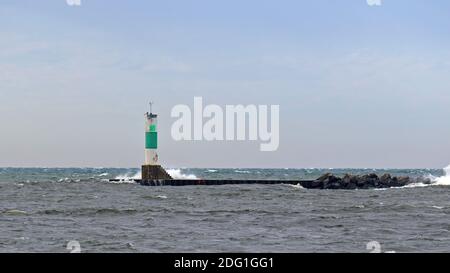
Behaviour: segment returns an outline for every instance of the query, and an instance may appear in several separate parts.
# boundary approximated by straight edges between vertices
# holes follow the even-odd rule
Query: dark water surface
[[[365,245],[371,241],[379,241],[383,251],[410,252],[450,252],[450,186],[439,185],[379,190],[335,191],[310,190],[288,185],[241,185],[173,187],[145,187],[130,183],[109,183],[107,179],[135,175],[138,170],[132,169],[0,169],[0,252],[67,252],[68,241],[77,240],[83,252],[368,252]],[[337,174],[350,173],[388,172],[397,175],[425,176],[432,175],[438,177],[444,176],[443,170],[370,170],[280,169],[276,170],[260,169],[184,169],[170,171],[176,177],[194,176],[205,178],[253,178],[304,179],[315,178],[327,171]]]

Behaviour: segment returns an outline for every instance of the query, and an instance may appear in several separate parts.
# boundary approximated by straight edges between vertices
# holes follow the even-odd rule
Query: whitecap
[[[421,182],[417,183],[413,183],[405,186],[402,188],[414,188],[419,187],[438,186],[450,186],[450,165],[443,169],[444,173],[444,175],[439,177],[434,176],[430,174],[424,177],[432,182],[430,183],[423,183]]]
[[[8,210],[4,212],[4,214],[11,215],[26,215],[27,213],[26,211],[13,209],[12,210]]]
[[[248,174],[252,172],[245,170],[236,170],[233,172],[238,173]]]
[[[65,182],[71,182],[76,181],[74,182],[78,182],[82,181],[80,179],[74,180],[73,179],[69,177],[64,177],[66,178],[61,178],[57,181],[60,183]]]
[[[444,175],[440,177],[435,178],[433,181],[434,182],[433,185],[450,186],[450,165],[445,168],[444,169]]]
[[[306,189],[304,187],[299,184],[290,184],[288,185],[296,189]]]
[[[429,174],[423,177],[425,179],[429,181],[431,182],[429,183],[418,182],[416,183],[412,183],[402,187],[397,187],[400,188],[420,188],[434,186],[450,186],[450,165],[443,169],[444,173],[444,175],[439,177]]]
[[[134,184],[137,183],[133,180],[127,179],[117,181],[113,181],[106,179],[105,179],[101,181],[106,182],[107,182],[111,184]]]
[[[128,173],[130,172],[116,176],[115,179],[121,180],[121,182],[132,181],[139,179],[141,179],[142,175],[141,171],[139,171],[134,174]]]
[[[432,185],[434,184],[427,184],[419,182],[420,183],[412,183],[402,187],[400,188],[418,188],[427,187]]]
[[[172,178],[177,179],[183,179],[194,180],[199,178],[193,174],[183,174],[180,169],[169,169],[167,171]]]
[[[114,183],[121,183],[134,182],[134,180],[138,180],[142,178],[142,172],[140,171],[134,174],[128,173],[127,173],[116,176],[115,179],[120,180],[120,181]],[[191,174],[183,174],[180,169],[168,169],[167,171],[170,176],[175,179],[198,179],[195,175]]]

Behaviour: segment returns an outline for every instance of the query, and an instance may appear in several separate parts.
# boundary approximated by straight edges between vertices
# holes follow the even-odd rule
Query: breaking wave
[[[183,174],[180,169],[169,169],[167,171],[172,178],[177,179],[198,179],[198,177],[192,174]]]
[[[181,170],[179,169],[168,169],[167,171],[172,178],[177,179],[198,179],[198,177],[193,174],[183,174]],[[137,179],[141,179],[142,177],[142,172],[140,171],[133,174],[134,173],[127,173],[116,176],[115,179],[118,179],[124,181],[133,181]]]
[[[134,174],[128,173],[119,175],[114,178],[117,179],[118,179],[126,181],[130,180],[141,179],[142,175],[141,171],[139,171]]]
[[[303,187],[299,184],[288,184],[288,186],[289,186],[296,189],[306,189]]]
[[[424,182],[413,183],[405,186],[402,188],[416,188],[432,186],[450,186],[450,165],[443,169],[444,173],[444,175],[439,177],[429,174],[430,175],[423,177],[427,180],[431,182],[429,183],[422,183]]]
[[[450,165],[443,169],[444,173],[444,175],[440,177],[435,177],[431,175],[430,176],[429,178],[433,181],[433,185],[450,186]]]
[[[234,172],[236,173],[249,174],[252,172],[248,170],[235,170]]]

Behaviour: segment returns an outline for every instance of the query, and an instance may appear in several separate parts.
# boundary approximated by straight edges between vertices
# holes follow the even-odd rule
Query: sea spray
[[[142,175],[141,171],[139,171],[134,174],[135,175],[128,173],[119,175],[114,178],[117,179],[126,181],[138,179],[141,179]]]
[[[195,179],[199,179],[193,174],[183,174],[181,170],[179,169],[168,169],[167,171],[173,179],[188,179],[190,180]],[[141,179],[142,175],[142,174],[141,170],[135,173],[136,174],[127,173],[116,176],[115,179],[117,179],[123,181],[132,181]]]
[[[431,180],[434,182],[433,185],[450,186],[450,165],[443,169],[444,173],[444,175],[440,177],[436,177],[433,179]]]
[[[198,179],[197,176],[196,176],[192,174],[183,174],[180,169],[168,169],[167,171],[173,179],[190,179],[188,180]]]
[[[429,182],[431,183],[425,183],[421,182],[413,183],[402,188],[416,188],[432,186],[450,186],[450,165],[443,169],[444,175],[442,176],[435,176],[430,174],[426,176],[425,175],[425,180],[431,181]]]

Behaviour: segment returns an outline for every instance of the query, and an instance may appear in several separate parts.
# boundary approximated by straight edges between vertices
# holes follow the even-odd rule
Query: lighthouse
[[[147,112],[145,115],[145,165],[158,165],[158,157],[157,148],[158,144],[157,121],[157,115],[152,113]]]
[[[158,161],[159,161],[157,149],[158,149],[158,141],[157,114],[152,113],[152,103],[150,103],[150,112],[145,113],[145,163],[142,167],[142,180],[148,180],[171,179],[171,176],[159,165]]]

